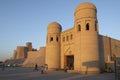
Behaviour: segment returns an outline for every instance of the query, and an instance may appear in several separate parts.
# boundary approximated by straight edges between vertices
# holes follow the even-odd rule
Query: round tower
[[[85,3],[81,3],[75,10],[74,16],[75,18],[74,26],[76,39],[75,39],[77,43],[76,44],[75,46],[80,46],[76,48],[76,61],[78,62],[75,62],[76,67],[75,68],[80,70],[80,72],[84,74],[85,73],[98,73],[100,72],[99,67],[99,52],[98,37],[98,27],[97,14],[97,10],[94,4],[87,2],[83,2]]]
[[[49,69],[59,69],[60,67],[60,37],[61,29],[61,25],[56,22],[53,22],[49,24],[47,29],[47,33],[46,48],[46,53],[45,60],[46,58],[45,62],[48,66]]]

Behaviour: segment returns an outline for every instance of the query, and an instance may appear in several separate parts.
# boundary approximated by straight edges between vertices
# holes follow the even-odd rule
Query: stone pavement
[[[39,70],[38,72],[33,70],[33,68],[23,68],[17,67],[15,68],[6,68],[5,71],[0,70],[0,80],[115,80],[114,77],[114,73],[106,73],[95,75],[82,75],[78,73],[66,73],[63,71],[48,71],[48,73],[46,74],[41,74]]]

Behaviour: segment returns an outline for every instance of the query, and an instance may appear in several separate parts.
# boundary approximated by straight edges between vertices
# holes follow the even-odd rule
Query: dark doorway
[[[72,55],[68,56],[66,56],[66,66],[68,66],[70,70],[73,70],[74,68],[74,56]]]

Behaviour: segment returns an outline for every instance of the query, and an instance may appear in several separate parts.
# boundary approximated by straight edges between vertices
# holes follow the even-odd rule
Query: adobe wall
[[[13,59],[16,59],[17,57],[17,52],[18,51],[14,50],[13,55]]]
[[[30,51],[26,54],[28,54],[28,56],[24,63],[23,62],[23,67],[34,67],[36,63],[39,67],[40,66],[45,64],[45,47],[41,47],[39,51]]]
[[[100,58],[99,56],[100,60],[100,64],[102,71],[105,69],[105,63],[108,63],[112,61],[114,62],[113,57],[114,59],[114,54],[116,57],[120,57],[120,52],[119,54],[120,50],[120,46],[118,45],[120,45],[120,41],[106,36],[100,35],[99,36],[99,52]]]
[[[120,50],[120,41],[106,36],[99,35],[99,45],[100,51],[99,49],[100,54],[102,54],[105,62],[109,61],[108,58],[113,56],[114,54],[116,57],[120,57],[120,52],[119,54]],[[104,54],[104,55],[103,56],[103,54]]]
[[[16,48],[17,54],[16,59],[28,58],[27,57],[28,48],[23,46],[17,46],[17,50]]]

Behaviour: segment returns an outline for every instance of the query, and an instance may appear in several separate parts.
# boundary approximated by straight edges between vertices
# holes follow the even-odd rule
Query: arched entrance
[[[74,70],[74,55],[67,55],[66,58],[66,66],[68,66],[70,70]]]

